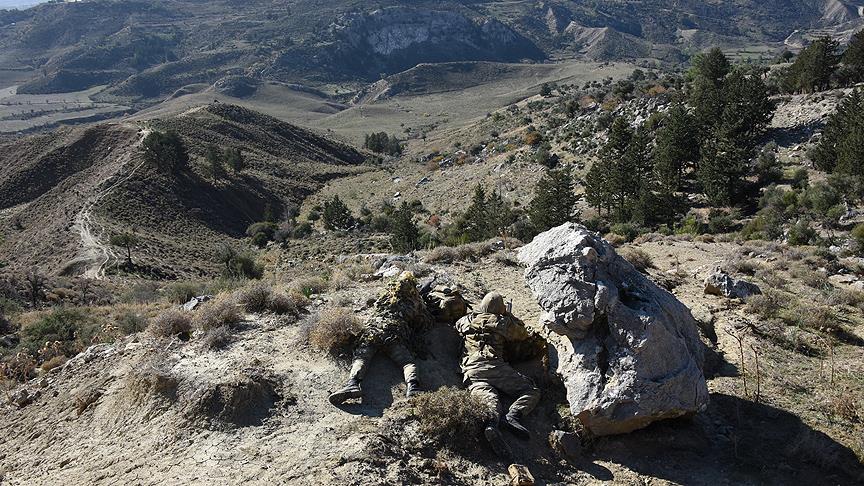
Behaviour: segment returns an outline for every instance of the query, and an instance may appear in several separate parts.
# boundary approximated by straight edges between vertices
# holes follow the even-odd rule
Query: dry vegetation
[[[361,321],[347,308],[336,307],[323,309],[310,328],[308,334],[309,343],[316,348],[335,356],[343,355],[362,332],[363,327]]]

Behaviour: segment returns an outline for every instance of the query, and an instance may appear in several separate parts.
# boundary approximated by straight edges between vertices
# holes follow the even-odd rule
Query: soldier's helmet
[[[498,292],[491,292],[485,295],[477,310],[479,313],[500,314],[506,314],[506,306],[503,298]]]

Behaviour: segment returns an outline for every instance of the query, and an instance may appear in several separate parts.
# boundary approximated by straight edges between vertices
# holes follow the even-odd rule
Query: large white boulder
[[[646,426],[654,421],[697,413],[707,406],[709,395],[703,372],[703,346],[698,335],[696,322],[688,309],[670,293],[652,282],[616,253],[610,244],[580,225],[568,223],[539,235],[519,251],[519,259],[526,266],[525,279],[544,312],[540,324],[546,328],[552,348],[550,361],[565,384],[571,410],[595,436],[626,433]]]

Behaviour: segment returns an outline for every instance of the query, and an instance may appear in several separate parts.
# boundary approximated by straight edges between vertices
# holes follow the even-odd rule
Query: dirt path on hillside
[[[137,142],[130,147],[120,156],[115,172],[103,180],[99,185],[107,184],[111,179],[120,176],[117,180],[104,189],[100,190],[86,201],[74,219],[72,230],[79,235],[81,249],[75,262],[85,265],[83,276],[87,278],[100,280],[104,278],[106,268],[112,260],[117,258],[116,252],[104,241],[105,235],[105,226],[93,218],[93,210],[102,200],[134,175],[145,162],[143,160],[136,165],[125,175],[121,175],[122,170],[129,164],[140,146],[151,130],[143,129]]]

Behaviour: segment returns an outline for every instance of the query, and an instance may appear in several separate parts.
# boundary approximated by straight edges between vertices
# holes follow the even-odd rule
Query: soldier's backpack
[[[467,314],[469,305],[458,290],[452,288],[444,285],[437,285],[423,295],[427,308],[437,322],[443,322],[451,325]]]

